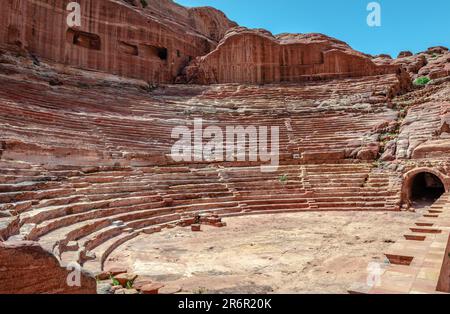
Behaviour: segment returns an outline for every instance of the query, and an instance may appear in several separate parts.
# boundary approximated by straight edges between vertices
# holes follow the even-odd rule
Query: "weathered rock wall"
[[[71,287],[67,285],[67,278],[70,272],[61,266],[55,257],[41,248],[37,242],[20,241],[18,242],[0,242],[0,294],[35,294],[44,293],[48,294],[52,293],[65,294],[96,294],[96,280],[83,272],[81,274],[81,287]]]
[[[302,35],[283,35],[275,37],[265,30],[250,30],[243,28],[237,28],[229,32],[214,51],[203,57],[199,57],[193,64],[186,69],[186,77],[188,82],[207,84],[214,83],[262,83],[295,82],[312,80],[375,75],[390,73],[396,73],[400,67],[392,65],[375,66],[370,57],[353,50],[346,44],[325,36],[316,34]]]
[[[223,12],[211,7],[199,7],[187,8],[175,3],[170,0],[153,0],[148,2],[148,4],[144,11],[151,15],[165,20],[166,22],[180,24],[187,29],[189,28],[199,33],[216,42],[219,42],[225,35],[227,30],[238,25],[234,22],[230,21]],[[136,2],[136,6],[142,6],[139,0],[133,0]]]
[[[209,52],[216,44],[214,39],[218,40],[225,29],[234,25],[222,14],[206,8],[192,12],[185,8],[179,7],[180,15],[186,17],[178,22],[170,19],[165,15],[159,15],[149,7],[143,10],[140,4],[135,6],[131,1],[89,0],[81,1],[81,27],[70,28],[66,22],[68,11],[66,11],[68,0],[47,1],[43,0],[4,0],[0,14],[0,44],[14,44],[26,49],[39,57],[85,69],[97,70],[128,77],[143,79],[152,82],[172,82],[182,69],[191,59]],[[166,6],[175,6],[171,1],[163,0],[158,2],[160,8]],[[198,25],[200,32],[194,30]],[[207,37],[208,33],[212,35],[212,39]],[[173,14],[174,10],[167,10]]]

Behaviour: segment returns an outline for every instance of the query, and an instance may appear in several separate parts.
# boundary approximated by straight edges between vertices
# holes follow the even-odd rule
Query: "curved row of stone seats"
[[[20,214],[20,235],[30,240],[37,240],[47,249],[58,255],[64,254],[71,241],[78,241],[77,261],[83,262],[88,253],[104,242],[131,230],[145,230],[163,222],[177,222],[182,214],[191,213],[191,216],[208,210],[219,212],[239,211],[238,204],[233,200],[232,195],[223,184],[218,182],[219,177],[216,171],[190,169],[185,167],[170,167],[166,172],[164,168],[128,169],[119,168],[114,171],[101,171],[68,178],[65,183],[76,187],[70,197],[52,198],[36,201],[34,206]],[[116,227],[112,226],[115,221],[120,221],[123,225]]]
[[[338,203],[329,196],[321,194],[320,184],[329,192],[334,188],[343,193],[361,190],[371,173],[371,164],[342,164],[338,165],[283,165],[274,173],[262,173],[259,167],[201,167],[193,168],[185,166],[150,167],[106,167],[79,169],[70,166],[66,169],[41,170],[34,173],[37,177],[46,171],[56,179],[45,184],[52,183],[47,192],[39,185],[40,191],[30,190],[30,184],[23,185],[26,191],[20,191],[20,186],[10,184],[8,192],[0,193],[0,197],[10,202],[18,195],[30,202],[29,207],[15,213],[17,222],[17,230],[22,238],[39,241],[43,247],[52,252],[65,263],[76,261],[82,263],[89,261],[93,269],[100,269],[109,254],[120,244],[141,233],[150,233],[163,227],[179,224],[186,218],[205,213],[216,214],[221,216],[311,210],[375,210],[373,203],[383,199],[387,185],[376,181],[379,194],[367,189],[356,198],[351,194],[343,196],[344,202]],[[24,168],[30,168],[25,163],[19,163]]]
[[[215,125],[224,128],[228,126],[278,126],[280,130],[280,152],[283,158],[292,158],[293,153],[313,152],[318,151],[325,153],[331,150],[345,148],[350,149],[360,147],[366,133],[379,124],[395,117],[395,112],[384,105],[386,90],[394,82],[384,76],[349,80],[343,86],[342,82],[332,81],[319,85],[313,83],[294,86],[269,86],[264,88],[231,86],[191,87],[192,96],[182,96],[177,92],[179,87],[172,87],[150,94],[134,89],[116,89],[105,86],[81,89],[77,95],[76,90],[62,87],[47,87],[40,84],[1,79],[0,99],[3,109],[0,129],[5,139],[50,147],[76,147],[93,150],[114,158],[123,157],[125,153],[137,153],[167,154],[175,141],[171,136],[172,128],[182,125],[192,126],[193,118],[204,118],[204,126]],[[344,97],[335,103],[329,104],[324,101],[334,95]],[[346,156],[337,156],[341,159]]]
[[[260,167],[242,167],[224,168],[219,170],[221,177],[228,187],[233,193],[236,199],[245,213],[267,213],[293,211],[301,211],[309,209],[308,200],[308,195],[303,185],[300,166],[296,165],[289,166],[281,165],[276,172],[261,172]]]
[[[49,172],[43,167],[20,161],[8,160],[0,160],[0,192],[0,212],[4,216],[15,216],[26,211],[43,199],[52,198],[58,195],[68,195],[74,191],[62,182],[62,174],[65,178],[68,172],[66,170],[61,174]]]
[[[120,245],[139,234],[156,232],[162,228],[185,224],[197,215],[207,213],[221,216],[309,210],[372,210],[391,209],[390,205],[382,207],[380,202],[396,198],[395,187],[375,175],[370,165],[346,162],[336,165],[331,164],[329,152],[340,147],[353,148],[360,146],[366,133],[380,123],[390,119],[394,113],[383,104],[393,79],[384,76],[351,80],[343,82],[331,81],[321,86],[315,83],[282,86],[250,87],[233,86],[185,87],[175,86],[149,93],[132,89],[103,86],[77,88],[54,87],[28,82],[1,79],[0,101],[3,109],[0,118],[0,130],[4,143],[34,143],[37,154],[40,147],[52,149],[67,148],[68,159],[61,166],[41,166],[9,161],[1,164],[0,194],[1,234],[4,239],[13,236],[37,241],[60,258],[64,264],[76,261],[94,270],[100,270],[111,252]],[[167,154],[174,142],[170,135],[174,126],[191,125],[194,118],[203,118],[205,127],[215,125],[224,129],[228,126],[278,126],[280,130],[280,160],[291,165],[283,165],[274,173],[262,173],[258,167],[243,163],[225,163],[176,166],[110,166],[90,167],[71,164],[70,149],[81,148],[98,152],[110,165],[140,164],[129,157],[136,153]],[[323,152],[330,159],[318,161],[324,165],[300,165],[301,161],[292,162],[294,153]],[[348,99],[341,103],[331,104],[323,101],[335,95]],[[186,89],[188,93],[178,93],[178,89]],[[352,105],[370,104],[362,108]]]
[[[372,164],[363,163],[361,164],[319,165],[304,165],[304,173],[308,186],[313,192],[316,206],[321,210],[398,210],[400,203],[400,182],[392,178],[391,172],[374,168]]]
[[[11,86],[7,85],[0,95],[5,103],[2,114],[2,121],[0,128],[5,138],[18,139],[22,141],[56,147],[72,147],[75,143],[84,148],[102,151],[112,151],[118,153],[125,149],[130,149],[134,151],[162,151],[167,152],[170,143],[160,145],[164,148],[158,148],[158,140],[149,140],[150,135],[170,138],[170,132],[167,125],[161,131],[159,135],[157,131],[157,123],[148,121],[140,122],[136,119],[116,117],[107,117],[111,112],[97,104],[98,108],[93,113],[88,109],[89,101],[82,102],[84,112],[82,118],[79,110],[74,110],[76,99],[65,98],[63,93],[56,99],[39,99],[45,91],[30,88],[25,92],[17,93],[17,86]],[[109,132],[109,128],[115,128],[114,132]],[[69,100],[70,106],[65,105]],[[109,113],[105,116],[101,113]],[[150,134],[148,129],[153,130]]]
[[[292,127],[292,138],[297,139],[300,154],[306,152],[339,150],[344,152],[344,149],[351,151],[359,147],[363,144],[363,139],[364,135],[382,121],[388,121],[394,118],[392,111],[387,110],[377,114],[376,120],[373,113],[363,112],[347,113],[349,112],[337,112],[311,113],[306,115],[302,115],[301,119],[292,118],[290,123]]]
[[[290,100],[322,100],[336,98],[330,96],[335,96],[352,100],[367,101],[378,99],[388,96],[389,90],[399,84],[399,82],[395,75],[382,75],[380,76],[370,76],[359,78],[344,79],[315,82],[314,81],[302,83],[290,84],[267,84],[263,86],[258,86],[254,85],[244,86],[230,84],[228,85],[219,85],[202,91],[201,95],[201,99],[221,102],[230,98],[244,101],[247,106],[259,108],[263,110],[267,110],[267,102],[274,103],[278,103],[279,107],[286,107],[286,103]],[[261,98],[261,96],[265,96],[266,103],[260,102],[255,105],[250,100]]]

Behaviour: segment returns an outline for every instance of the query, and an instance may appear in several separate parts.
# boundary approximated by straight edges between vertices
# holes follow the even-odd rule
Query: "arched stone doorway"
[[[433,169],[421,168],[412,171],[406,174],[402,192],[402,201],[410,206],[416,204],[426,206],[433,204],[443,194],[448,191],[448,187],[446,187],[446,180],[444,175]]]

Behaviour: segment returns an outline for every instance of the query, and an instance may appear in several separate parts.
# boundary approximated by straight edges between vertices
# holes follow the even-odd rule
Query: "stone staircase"
[[[385,251],[389,263],[381,266],[377,275],[379,280],[369,284],[363,280],[355,284],[349,289],[349,293],[380,294],[403,294],[450,293],[450,194],[446,192],[436,203],[429,207],[424,215],[397,242]]]
[[[157,232],[164,228],[185,224],[186,220],[200,214],[217,215],[221,217],[241,215],[325,210],[394,210],[386,205],[387,197],[393,197],[387,189],[387,181],[372,172],[372,166],[368,164],[312,165],[281,165],[276,173],[261,173],[259,167],[246,166],[240,167],[202,167],[192,168],[184,166],[129,167],[102,167],[94,168],[72,167],[68,169],[46,169],[26,162],[2,161],[0,172],[4,174],[0,188],[1,233],[4,239],[11,238],[38,241],[42,246],[60,259],[63,265],[75,261],[90,266],[93,271],[100,271],[108,255],[120,245],[140,234]]]
[[[0,76],[0,100],[2,107],[0,118],[1,147],[0,172],[0,235],[2,239],[23,239],[37,241],[60,260],[63,265],[76,261],[95,272],[100,271],[109,255],[122,244],[141,234],[150,234],[170,227],[192,225],[195,215],[227,216],[308,211],[398,210],[400,186],[391,183],[392,173],[374,168],[372,163],[348,158],[344,150],[351,151],[362,146],[365,137],[376,125],[395,118],[395,112],[386,107],[381,95],[397,81],[388,76],[352,79],[327,82],[264,87],[227,85],[206,87],[170,86],[150,94],[133,88],[118,88],[105,85],[94,88],[52,87],[32,81],[25,82]],[[203,118],[203,127],[216,126],[224,129],[228,126],[277,126],[280,131],[280,166],[275,173],[262,173],[258,162],[197,162],[176,164],[166,157],[175,141],[170,137],[174,126],[190,126],[195,118]],[[335,103],[328,102],[330,98],[340,99]]]

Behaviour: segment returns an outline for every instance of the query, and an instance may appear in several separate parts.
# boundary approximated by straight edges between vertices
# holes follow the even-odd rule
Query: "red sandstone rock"
[[[390,65],[380,66],[373,63],[369,57],[353,50],[344,43],[326,36],[318,34],[283,34],[276,37],[264,30],[251,30],[241,27],[229,30],[215,50],[203,57],[197,58],[186,70],[186,78],[188,82],[207,84],[214,83],[256,83],[297,82],[324,79],[373,75],[391,73],[396,73],[399,67]]]
[[[413,150],[412,157],[415,158],[437,158],[440,156],[445,155],[449,155],[450,153],[450,144],[448,140],[436,140],[434,141],[429,141],[419,145]]]
[[[139,294],[139,291],[135,289],[129,289],[121,288],[114,291],[114,294],[123,295],[134,295]]]
[[[112,286],[110,290],[114,295],[116,292],[124,289],[123,287],[119,285],[120,286]]]
[[[126,288],[128,283],[133,283],[138,277],[137,275],[128,273],[122,273],[113,277],[116,279],[122,287]]]
[[[432,47],[426,51],[414,55],[407,53],[401,53],[397,59],[390,59],[376,58],[372,61],[379,65],[398,65],[404,67],[414,79],[421,76],[427,76],[432,79],[442,78],[450,75],[450,53],[446,47]]]
[[[397,58],[401,58],[413,56],[413,53],[409,51],[403,51],[401,52],[400,52]]]
[[[206,54],[216,45],[227,29],[236,25],[227,19],[223,13],[211,8],[188,9],[178,5],[169,0],[149,1],[147,8],[142,9],[139,1],[88,0],[80,2],[82,15],[81,27],[69,28],[66,24],[66,18],[69,12],[64,10],[67,4],[66,0],[56,0],[50,5],[45,1],[14,0],[5,2],[0,15],[0,42],[19,46],[28,50],[40,57],[82,68],[103,71],[153,82],[172,83],[183,66],[193,58]],[[33,12],[41,12],[37,17]],[[137,9],[129,8],[134,5]]]
[[[159,294],[159,290],[163,287],[164,287],[164,285],[159,283],[154,283],[152,284],[146,285],[141,288],[141,292],[144,294]]]
[[[377,159],[380,149],[379,143],[371,143],[359,151],[357,155],[357,158],[362,160],[369,161]]]
[[[195,224],[191,225],[191,230],[194,232],[200,232],[201,230],[201,225],[199,224]]]
[[[385,145],[384,150],[384,151],[381,157],[380,158],[381,161],[391,161],[395,160],[396,152],[396,142],[394,141],[390,141]]]
[[[163,201],[165,206],[171,206],[173,204],[174,200],[171,198],[164,198],[164,199]]]
[[[182,287],[177,285],[170,285],[170,284],[160,288],[158,293],[161,294],[174,294],[178,293],[182,291]]]
[[[434,54],[434,53],[441,54],[447,53],[450,50],[446,47],[442,46],[436,46],[434,47],[430,47],[427,49],[427,53]]]
[[[0,14],[0,178],[0,239],[41,239],[45,249],[67,262],[67,254],[97,270],[103,268],[114,251],[137,236],[148,235],[176,225],[187,226],[194,224],[193,211],[240,215],[269,212],[316,210],[396,210],[407,198],[400,194],[402,189],[410,190],[402,175],[418,166],[441,173],[445,187],[450,187],[448,78],[450,68],[448,48],[436,47],[415,55],[404,53],[397,60],[387,56],[372,57],[355,51],[341,41],[319,34],[283,34],[275,36],[264,30],[228,29],[234,25],[222,13],[210,8],[187,9],[165,0],[153,1],[144,10],[139,1],[84,1],[82,9],[90,8],[81,28],[69,30],[64,27],[62,13],[51,6],[63,7],[61,2],[10,0]],[[267,124],[280,126],[280,171],[262,175],[257,163],[244,162],[175,164],[167,155],[172,144],[170,133],[174,125],[187,124],[190,116],[204,116],[208,124],[231,125]],[[0,280],[8,291],[63,293],[94,291],[93,279],[86,275],[89,287],[69,289],[61,286],[64,273],[50,253],[35,248],[8,248],[0,251]],[[188,81],[205,83],[232,82],[221,86],[174,86],[162,87],[108,74],[117,74],[158,82],[172,82],[183,70]],[[412,78],[425,75],[433,79],[429,86],[410,92]],[[383,140],[388,140],[379,161],[386,161],[386,167],[374,167]],[[205,222],[218,227],[226,225],[217,217],[206,216]],[[57,62],[105,72],[87,72],[63,65]],[[266,86],[234,84],[291,82]],[[290,178],[285,185],[276,181],[287,172]],[[142,287],[150,284],[137,278],[134,285]],[[70,252],[81,238],[80,252]],[[44,272],[35,274],[30,267],[41,267]],[[102,18],[102,8],[114,13]],[[155,286],[149,285],[148,292],[157,293]],[[121,283],[126,285],[130,277],[126,274]],[[191,58],[200,57],[185,68]],[[126,24],[119,16],[127,16]]]
[[[111,276],[118,276],[116,275],[127,273],[127,269],[125,268],[113,267],[97,275],[97,279],[100,280],[105,280],[110,279]]]
[[[96,294],[96,281],[92,276],[83,271],[81,274],[81,287],[74,286],[72,287],[67,284],[67,279],[73,270],[67,270],[61,266],[54,256],[44,250],[38,243],[32,242],[0,242],[0,294],[34,294],[39,293],[52,294]]]
[[[139,290],[139,292],[142,288],[144,286],[152,284],[154,282],[151,279],[140,276],[138,278],[134,280],[133,284],[133,288]]]

